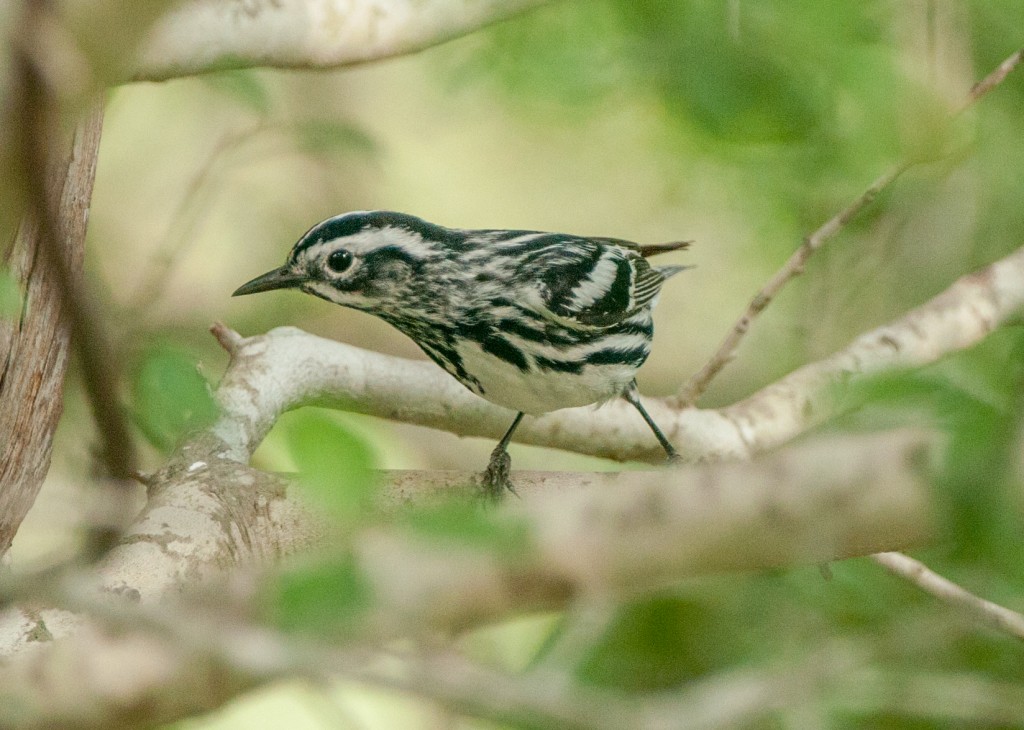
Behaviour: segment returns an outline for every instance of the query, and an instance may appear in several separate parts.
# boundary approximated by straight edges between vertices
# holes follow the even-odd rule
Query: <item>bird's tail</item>
[[[682,271],[696,268],[692,265],[676,265],[674,266],[662,266],[654,267],[661,276],[663,280],[668,278]]]
[[[639,248],[641,256],[645,258],[663,253],[685,249],[689,247],[692,241],[677,241],[658,244],[640,245]]]

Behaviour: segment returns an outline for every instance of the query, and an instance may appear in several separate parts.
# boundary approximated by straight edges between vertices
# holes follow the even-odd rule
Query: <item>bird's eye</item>
[[[331,253],[327,259],[327,265],[330,270],[336,273],[342,273],[348,269],[353,264],[353,254],[349,251],[342,248]]]

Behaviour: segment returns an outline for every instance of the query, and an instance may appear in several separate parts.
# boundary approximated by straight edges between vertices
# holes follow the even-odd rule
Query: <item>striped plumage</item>
[[[351,212],[314,225],[294,246],[285,265],[242,286],[235,295],[293,286],[332,302],[374,314],[409,336],[425,353],[470,390],[492,402],[523,413],[536,414],[625,396],[639,408],[671,455],[671,448],[635,399],[634,375],[649,355],[653,333],[652,310],[664,280],[685,267],[649,265],[645,256],[684,247],[684,242],[645,247],[626,241],[530,231],[448,229],[399,212]],[[512,428],[496,449],[485,482],[510,437]],[[507,466],[500,480],[507,486]]]

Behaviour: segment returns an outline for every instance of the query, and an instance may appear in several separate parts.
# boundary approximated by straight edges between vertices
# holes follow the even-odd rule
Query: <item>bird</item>
[[[517,413],[493,451],[479,482],[485,496],[497,500],[507,491],[515,492],[507,447],[524,417],[623,398],[637,410],[671,461],[679,459],[676,450],[640,402],[635,375],[650,353],[653,335],[652,311],[665,280],[689,266],[652,266],[649,256],[687,248],[689,240],[643,246],[623,239],[522,230],[448,228],[405,213],[377,210],[344,213],[316,223],[294,244],[284,264],[241,285],[233,297],[281,289],[297,289],[336,304],[375,315],[408,336],[432,360],[474,394]]]

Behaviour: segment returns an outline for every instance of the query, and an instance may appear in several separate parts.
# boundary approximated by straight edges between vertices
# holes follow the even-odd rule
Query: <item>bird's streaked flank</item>
[[[524,416],[623,397],[639,411],[668,455],[675,459],[676,451],[642,406],[637,395],[635,373],[649,355],[653,334],[652,310],[665,280],[686,266],[650,266],[645,257],[687,247],[687,241],[643,246],[624,240],[518,230],[467,230],[446,228],[400,212],[353,212],[328,219],[311,228],[293,248],[285,264],[237,288],[235,296],[293,287],[340,305],[375,314],[408,336],[434,361],[475,394],[518,413],[493,451],[481,481],[485,491],[495,498],[511,487],[507,444]]]

